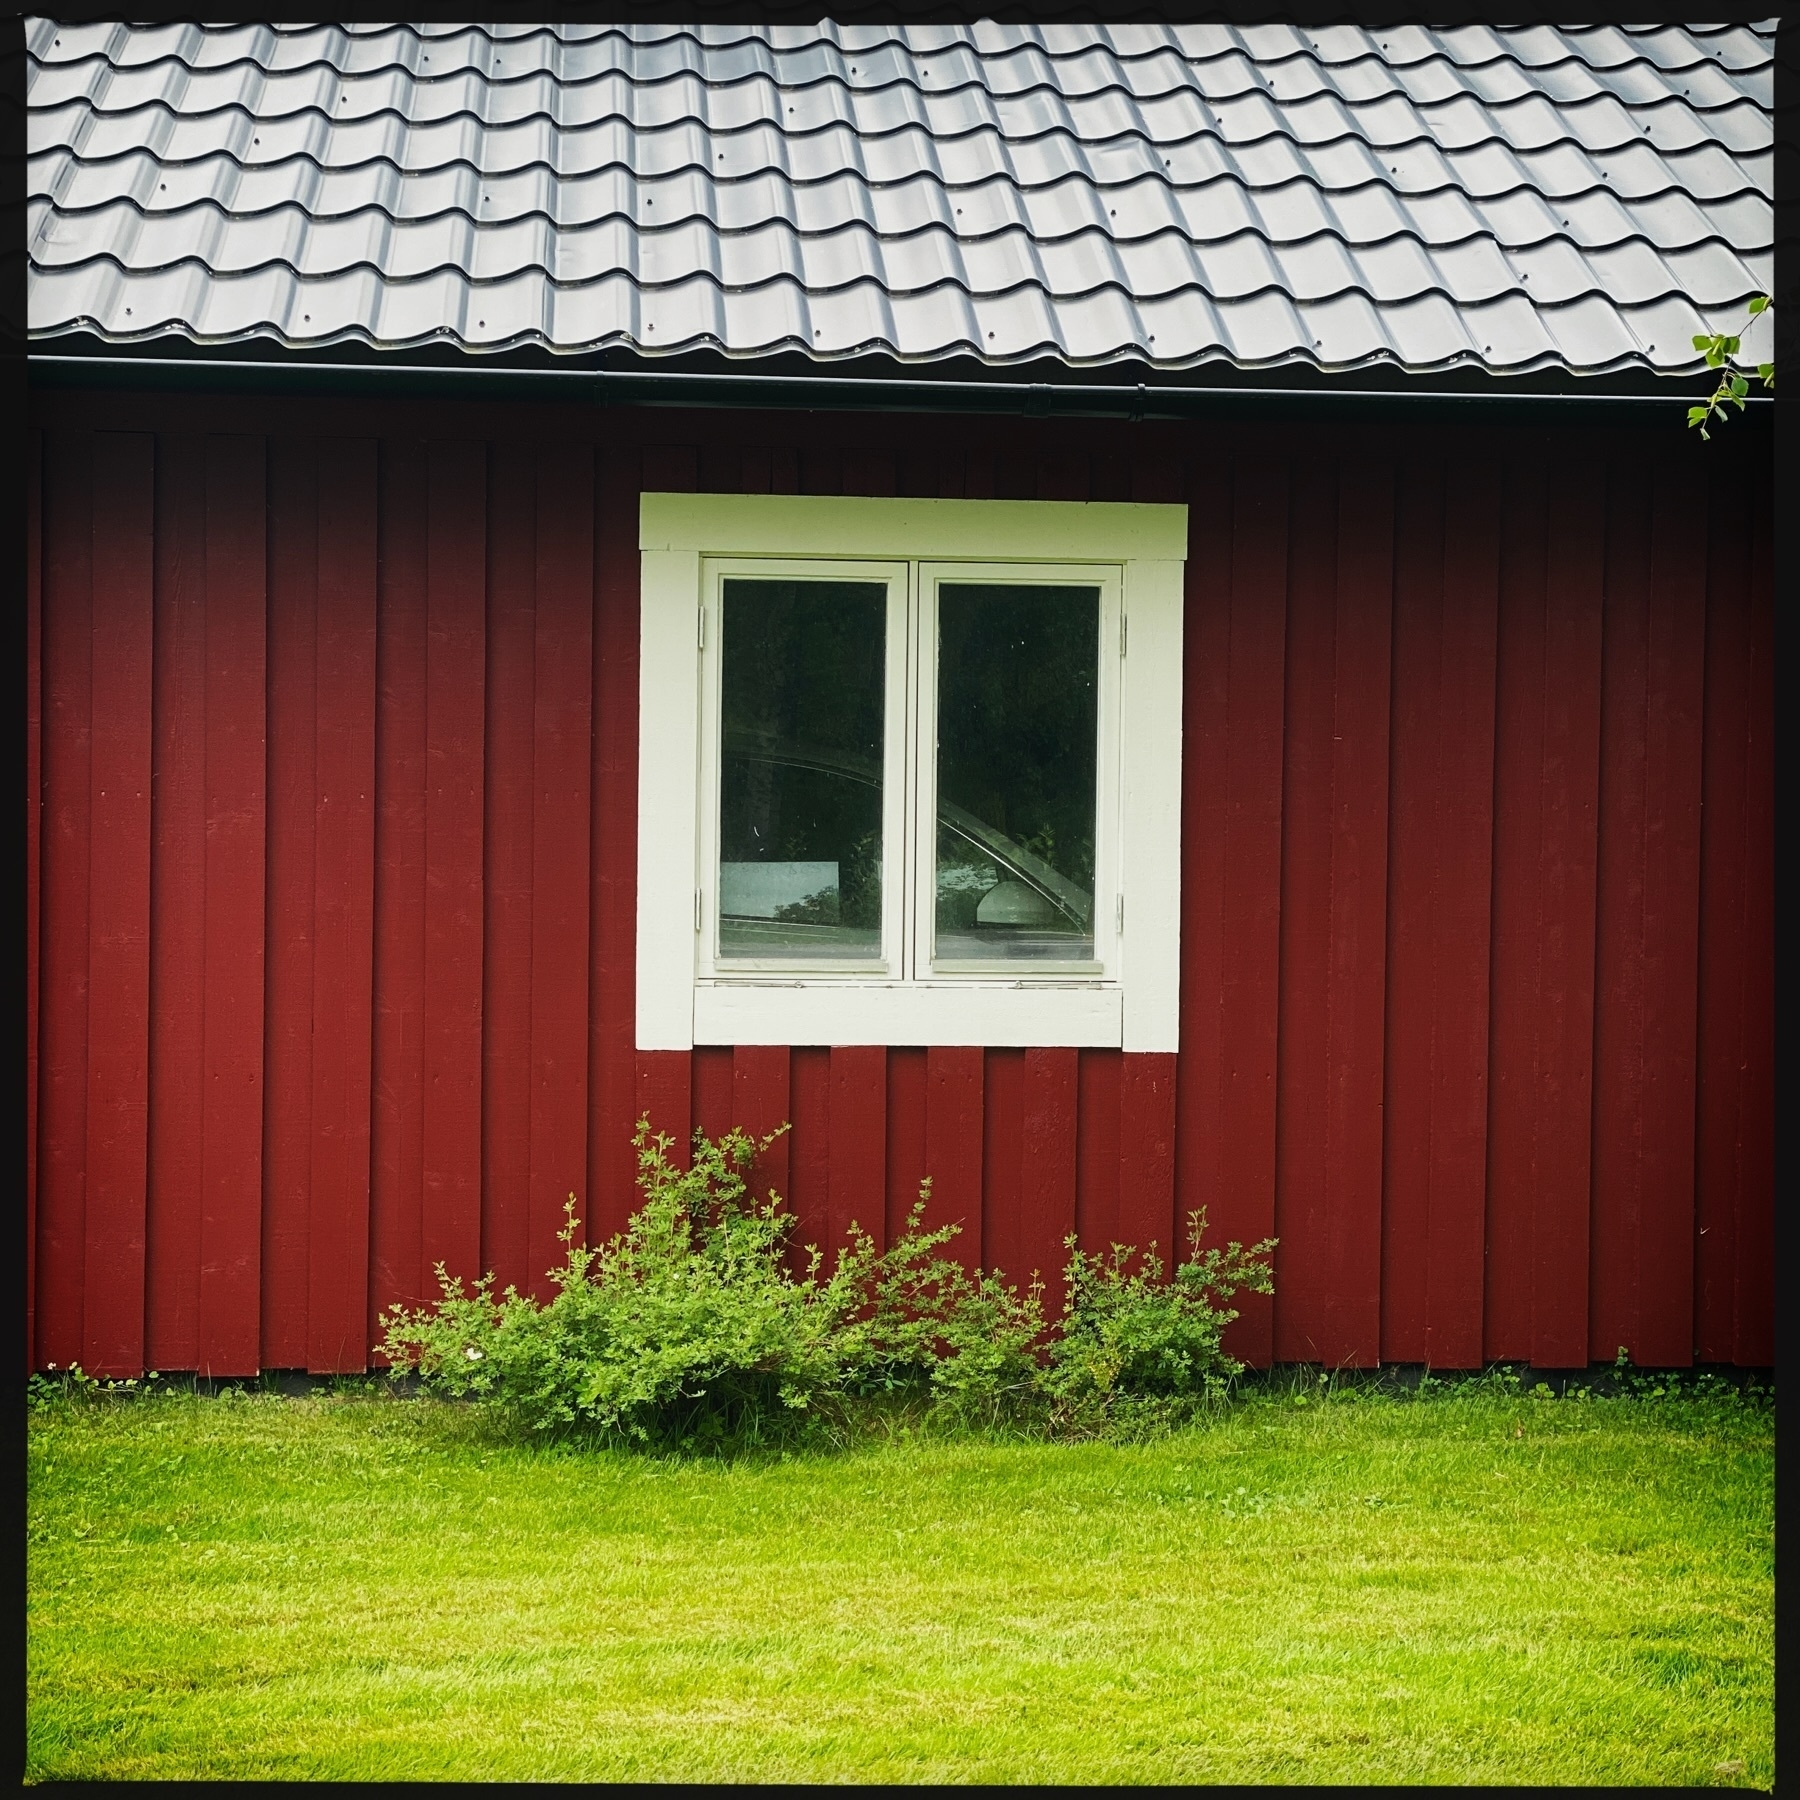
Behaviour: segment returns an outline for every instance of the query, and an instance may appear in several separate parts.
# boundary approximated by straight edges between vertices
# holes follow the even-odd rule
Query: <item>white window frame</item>
[[[1110,1047],[1171,1052],[1178,1047],[1182,610],[1187,517],[1185,505],[644,493],[640,502],[641,587],[636,1042],[640,1050],[687,1049],[697,1044],[871,1044]],[[715,881],[718,776],[717,701],[720,583],[733,575],[901,580],[905,605],[890,605],[884,840],[904,846],[904,867],[884,871],[884,966],[760,966],[718,959]],[[935,917],[935,755],[907,740],[915,720],[934,720],[936,583],[945,580],[1080,582],[1103,591],[1095,921],[1097,968],[930,965]],[[912,656],[896,655],[895,630],[912,633]],[[918,695],[895,692],[910,674],[928,691]]]

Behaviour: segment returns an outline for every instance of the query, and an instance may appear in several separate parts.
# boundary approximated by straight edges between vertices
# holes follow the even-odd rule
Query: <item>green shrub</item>
[[[1115,1243],[1107,1254],[1084,1254],[1070,1235],[1065,1278],[1066,1296],[1060,1330],[1049,1347],[1040,1383],[1064,1428],[1101,1425],[1125,1418],[1175,1418],[1222,1399],[1243,1365],[1222,1349],[1223,1331],[1239,1314],[1223,1303],[1239,1290],[1272,1293],[1271,1253],[1276,1240],[1267,1239],[1246,1250],[1234,1240],[1225,1248],[1199,1252],[1206,1218],[1203,1210],[1189,1214],[1191,1260],[1179,1264],[1168,1281],[1153,1243],[1132,1268],[1135,1250]]]
[[[624,1231],[598,1247],[579,1243],[573,1196],[552,1298],[544,1304],[484,1277],[470,1289],[438,1268],[442,1297],[435,1305],[386,1315],[384,1351],[396,1372],[416,1371],[430,1390],[490,1401],[524,1428],[665,1445],[772,1441],[896,1394],[951,1423],[1006,1420],[1055,1430],[1094,1431],[1126,1416],[1133,1400],[1167,1411],[1216,1395],[1239,1366],[1219,1349],[1220,1332],[1235,1314],[1213,1302],[1241,1285],[1268,1292],[1267,1244],[1182,1264],[1167,1284],[1153,1250],[1133,1272],[1129,1248],[1089,1259],[1069,1239],[1068,1302],[1056,1328],[1047,1328],[1037,1279],[1022,1293],[997,1271],[969,1271],[942,1252],[959,1227],[923,1230],[928,1181],[903,1230],[884,1252],[856,1225],[829,1268],[821,1250],[794,1242],[795,1220],[774,1193],[755,1199],[745,1177],[777,1133],[759,1143],[735,1129],[714,1143],[696,1132],[690,1168],[670,1162],[671,1141],[640,1121],[635,1139],[643,1201]]]
[[[451,1395],[489,1398],[531,1431],[582,1429],[644,1443],[768,1437],[826,1401],[911,1387],[994,1399],[1026,1373],[1043,1323],[1035,1295],[1019,1296],[991,1276],[973,1276],[939,1253],[957,1227],[922,1232],[923,1195],[895,1244],[883,1253],[859,1227],[828,1272],[819,1249],[792,1244],[795,1221],[773,1194],[758,1202],[748,1190],[744,1175],[767,1144],[734,1130],[715,1143],[696,1133],[691,1167],[679,1170],[667,1156],[673,1140],[652,1134],[643,1120],[635,1136],[644,1200],[625,1231],[597,1248],[578,1243],[571,1197],[565,1266],[550,1273],[556,1292],[544,1305],[510,1288],[496,1297],[491,1274],[468,1291],[438,1268],[443,1297],[435,1306],[386,1316],[384,1351],[397,1371],[416,1369],[427,1386]]]

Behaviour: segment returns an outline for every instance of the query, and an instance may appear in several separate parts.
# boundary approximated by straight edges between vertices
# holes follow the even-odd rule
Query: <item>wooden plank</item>
[[[1646,715],[1645,956],[1641,1175],[1643,1200],[1639,1258],[1641,1348],[1633,1354],[1647,1366],[1686,1365],[1694,1355],[1700,827],[1705,655],[1705,528],[1676,469],[1659,470],[1653,482]]]
[[[642,451],[642,484],[645,492],[697,492],[698,476],[698,451],[694,445],[646,444]],[[633,537],[635,543],[635,519]]]
[[[729,1046],[698,1046],[694,1051],[692,1080],[694,1129],[715,1142],[728,1132],[733,1122],[733,1051]]]
[[[148,1302],[146,1357],[159,1370],[192,1370],[199,1365],[200,1218],[205,1039],[204,1021],[205,913],[194,897],[204,893],[207,828],[205,761],[206,612],[205,585],[206,453],[204,439],[175,435],[159,439],[156,508],[150,979],[151,1003],[149,1182],[146,1255]]]
[[[1083,1251],[1102,1254],[1121,1238],[1120,1197],[1124,1152],[1121,1145],[1121,1093],[1124,1053],[1108,1049],[1088,1049],[1081,1052],[1078,1089],[1076,1227]],[[1170,1064],[1171,1117],[1168,1138],[1169,1179],[1173,1180],[1173,1057]],[[1172,1185],[1168,1200],[1172,1214]]]
[[[1020,441],[1014,433],[1003,430],[993,448],[993,497],[1003,499],[1031,499],[1037,497],[1037,459]]]
[[[1030,1263],[1023,1225],[1022,1158],[1025,1093],[1025,1051],[1014,1049],[990,1049],[985,1052],[982,1115],[983,1147],[983,1202],[982,1241],[983,1267],[1003,1274],[1008,1282],[1024,1290],[1029,1283]]]
[[[1176,1216],[1174,1186],[1177,1057],[1169,1052],[1124,1053],[1119,1064],[1116,1136],[1118,1147],[1118,1240],[1142,1247],[1154,1242],[1171,1270],[1187,1252],[1188,1219]]]
[[[260,1270],[263,1092],[266,710],[266,486],[264,441],[258,438],[215,436],[206,441],[205,773],[206,793],[205,912],[199,1371],[212,1377],[250,1375],[260,1367]]]
[[[759,1141],[784,1124],[791,1125],[790,1084],[791,1051],[785,1046],[737,1046],[732,1052],[732,1123]],[[782,1135],[757,1162],[752,1181],[753,1192],[760,1201],[771,1191],[785,1198],[790,1188],[792,1130]]]
[[[531,1182],[533,948],[534,724],[537,455],[532,445],[495,445],[490,454],[491,522],[487,546],[483,943],[482,1268],[495,1270],[499,1282],[547,1299],[547,1272],[555,1258],[532,1243]]]
[[[65,1369],[86,1354],[84,1311],[89,1020],[89,916],[92,833],[91,751],[93,626],[93,435],[55,431],[46,441],[43,570],[44,790],[41,1068],[39,1098],[37,1337],[39,1364]]]
[[[815,444],[804,447],[800,453],[801,493],[837,495],[845,492],[843,456],[836,445]]]
[[[829,1218],[830,1164],[831,1057],[828,1048],[796,1047],[790,1053],[790,1104],[793,1127],[789,1156],[789,1203],[796,1220],[793,1238],[795,1267],[803,1269],[805,1246],[826,1244]]]
[[[929,1170],[927,1148],[928,1073],[926,1049],[915,1047],[896,1047],[888,1049],[886,1108],[887,1144],[885,1179],[885,1241],[891,1243],[904,1231],[910,1211],[920,1198],[921,1186]]]
[[[43,433],[34,429],[28,433],[26,468],[26,963],[26,1229],[25,1233],[26,1283],[25,1353],[27,1370],[37,1365],[38,1094],[39,1066],[43,775],[42,596],[43,566]]]
[[[319,451],[316,658],[318,685],[314,855],[310,1193],[306,1364],[315,1373],[363,1370],[369,1359],[373,953],[378,447],[368,439],[324,442]]]
[[[1774,635],[1771,510],[1766,465],[1758,472],[1752,516],[1745,817],[1745,904],[1743,932],[1747,956],[1741,1060],[1743,1087],[1734,1361],[1742,1367],[1769,1368],[1775,1362],[1774,1209],[1775,1056]]]
[[[1229,569],[1232,546],[1231,475],[1225,468],[1201,468],[1189,488],[1189,552],[1184,577],[1181,991],[1180,1048],[1177,1070],[1176,1184],[1178,1216],[1207,1209],[1211,1230],[1230,1236],[1232,1219],[1221,1211],[1221,1105],[1225,1051],[1221,997],[1223,991],[1226,783],[1222,780],[1229,726],[1230,586],[1221,572]]]
[[[836,1046],[831,1049],[830,1148],[827,1236],[828,1257],[846,1242],[852,1222],[875,1239],[878,1247],[885,1247],[886,1129],[886,1049],[881,1046]]]
[[[1533,1204],[1533,1364],[1546,1367],[1580,1367],[1587,1359],[1594,999],[1596,824],[1598,797],[1600,665],[1602,635],[1603,539],[1593,528],[1591,495],[1596,471],[1586,466],[1551,481],[1545,610],[1543,802],[1537,939],[1539,963]]]
[[[896,491],[896,474],[895,459],[890,449],[865,449],[846,452],[844,456],[844,493],[871,496],[892,496]]]
[[[1432,998],[1431,1092],[1426,1362],[1438,1368],[1478,1368],[1482,1352],[1487,1146],[1496,642],[1499,570],[1498,469],[1481,461],[1459,466],[1446,500],[1442,632],[1437,690]]]
[[[441,1260],[452,1277],[474,1278],[480,1273],[484,717],[486,525],[486,459],[483,445],[436,443],[427,450],[428,480],[424,952],[423,1260],[427,1271]]]
[[[1040,453],[1037,474],[1037,497],[1045,500],[1084,501],[1089,500],[1089,457],[1085,454],[1061,447]]]
[[[972,1270],[982,1266],[982,1208],[984,1052],[978,1047],[931,1047],[926,1054],[925,1167],[933,1182],[931,1203],[925,1219],[930,1230],[953,1222],[962,1228],[951,1241],[946,1252]]]
[[[1075,1231],[1079,1052],[1071,1048],[1029,1048],[1024,1055],[1020,1193],[1024,1272],[1043,1274],[1047,1315],[1059,1315],[1065,1294],[1063,1271],[1067,1257],[1065,1241]]]
[[[143,1371],[148,1117],[151,694],[154,617],[154,442],[147,436],[100,432],[94,439],[92,718],[89,814],[92,834],[89,939],[86,1248],[83,1366],[93,1375],[138,1377]]]
[[[1308,462],[1295,470],[1288,582],[1280,924],[1281,960],[1277,1117],[1278,1149],[1274,1228],[1281,1242],[1283,1278],[1275,1314],[1273,1354],[1279,1361],[1338,1362],[1328,1323],[1334,1297],[1329,1133],[1331,988],[1336,714],[1335,707],[1339,518],[1337,470],[1329,464]]]
[[[1406,468],[1397,488],[1393,624],[1387,976],[1388,1028],[1384,1095],[1385,1153],[1381,1282],[1381,1359],[1413,1364],[1426,1361],[1429,1270],[1434,935],[1439,687],[1442,640],[1444,531],[1442,466],[1425,462]]]
[[[635,1057],[635,1109],[638,1116],[648,1119],[652,1134],[668,1138],[667,1155],[676,1167],[689,1167],[693,1124],[692,1075],[693,1054],[687,1051],[639,1051]],[[621,1215],[618,1228],[622,1228],[625,1219]]]
[[[1621,1347],[1638,1354],[1645,1031],[1646,790],[1651,496],[1639,468],[1615,468],[1606,496],[1606,551],[1601,719],[1600,796],[1596,883],[1597,928],[1592,1171],[1592,1264],[1588,1358],[1609,1362]]]
[[[735,439],[728,443],[709,437],[700,447],[697,478],[699,492],[734,493],[743,491],[744,452]]]
[[[1203,1201],[1222,1238],[1251,1242],[1273,1233],[1275,1176],[1275,1074],[1278,1024],[1280,875],[1289,478],[1285,466],[1245,464],[1234,487],[1223,859],[1229,873],[1217,926],[1221,941],[1220,1027],[1224,1049],[1219,1110],[1221,1133],[1216,1194]],[[1262,1367],[1273,1355],[1273,1309],[1268,1296],[1246,1295],[1227,1342],[1243,1360]]]
[[[596,472],[593,646],[593,765],[589,845],[591,925],[590,941],[588,1198],[589,1228],[604,1237],[621,1228],[636,1200],[636,1172],[632,1140],[636,1122],[635,981],[639,587],[637,542],[638,470],[636,461],[610,450]]]
[[[1696,1355],[1701,1362],[1731,1363],[1736,1349],[1739,1217],[1739,1094],[1743,1047],[1740,1026],[1748,948],[1744,938],[1749,735],[1747,727],[1750,683],[1749,504],[1738,482],[1724,482],[1715,471],[1709,492],[1703,737],[1698,1032],[1696,1079]]]
[[[429,489],[426,447],[412,442],[385,442],[382,447],[378,569],[373,1061],[371,1139],[371,1332],[378,1339],[377,1314],[396,1303],[414,1307],[438,1292],[424,1248],[423,1212],[427,693],[426,677],[429,624]]]
[[[312,1174],[312,1058],[315,936],[318,721],[317,645],[318,451],[313,440],[277,438],[269,450],[268,734],[265,1087],[261,1267],[260,1354],[266,1368],[299,1369],[307,1366]]]
[[[1328,1245],[1332,1297],[1326,1309],[1324,1354],[1335,1364],[1367,1367],[1379,1360],[1386,1033],[1391,698],[1395,533],[1394,476],[1388,465],[1364,463],[1340,471],[1333,695],[1334,718],[1327,1022],[1325,1051]]]
[[[770,448],[764,444],[745,447],[742,457],[739,491],[746,493],[768,493],[772,491],[772,465]]]
[[[1545,537],[1547,496],[1543,468],[1523,463],[1507,471],[1502,508],[1500,593],[1497,639],[1493,898],[1491,924],[1488,1200],[1483,1352],[1486,1358],[1529,1359],[1532,1327],[1532,1155],[1538,855],[1542,794]]]
[[[530,1245],[532,1273],[562,1264],[566,1204],[574,1197],[581,1217],[586,1217],[590,880],[588,835],[591,817],[595,472],[591,452],[582,446],[540,450],[536,472],[537,533],[531,878]]]

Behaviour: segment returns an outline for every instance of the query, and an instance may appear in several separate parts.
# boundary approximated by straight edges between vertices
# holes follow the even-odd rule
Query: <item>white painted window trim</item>
[[[1187,519],[1184,505],[645,493],[640,502],[641,601],[636,1038],[639,1049],[689,1049],[695,1044],[874,1044],[1111,1047],[1172,1052],[1178,1047],[1182,612]],[[1102,681],[1102,793],[1097,860],[1108,879],[1096,881],[1096,977],[1066,971],[954,973],[929,969],[929,831],[919,822],[906,843],[906,864],[884,883],[884,971],[803,971],[714,966],[710,881],[716,760],[714,682],[718,581],[750,560],[803,562],[821,576],[896,579],[919,584],[900,613],[921,636],[909,664],[934,681],[936,657],[923,655],[937,577],[982,572],[1019,579],[1097,579],[1120,659]],[[911,885],[916,935],[896,966],[899,898]],[[929,782],[934,758],[909,757],[905,779]],[[934,820],[935,807],[908,796],[912,820]],[[904,804],[893,788],[894,731],[889,731],[889,808]]]

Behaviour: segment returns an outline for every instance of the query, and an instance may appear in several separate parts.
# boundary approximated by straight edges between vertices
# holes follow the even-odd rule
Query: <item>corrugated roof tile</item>
[[[1486,26],[854,25],[784,26],[69,24],[29,19],[29,327],[38,337],[87,328],[124,341],[173,334],[221,344],[264,335],[289,344],[630,346],[651,355],[706,345],[745,356],[799,348],[823,360],[877,350],[916,362],[969,353],[988,360],[1350,365],[1383,358],[1410,369],[1692,370],[1694,331],[1732,329],[1770,278],[1773,26]]]

